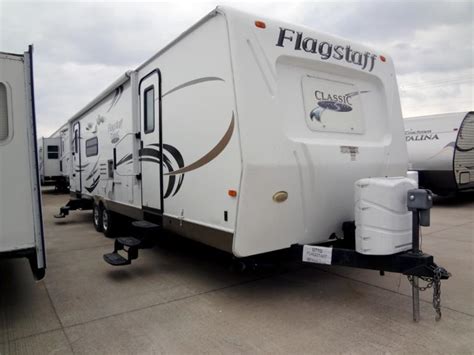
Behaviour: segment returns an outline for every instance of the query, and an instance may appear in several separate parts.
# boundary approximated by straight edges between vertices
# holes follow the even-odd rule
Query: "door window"
[[[154,92],[154,86],[151,86],[145,90],[144,95],[144,130],[146,134],[154,131],[155,125],[155,115]]]
[[[77,128],[74,132],[74,152],[78,154],[79,136]]]

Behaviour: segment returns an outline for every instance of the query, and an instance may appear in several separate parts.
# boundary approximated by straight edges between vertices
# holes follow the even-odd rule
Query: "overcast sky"
[[[35,75],[38,134],[47,136],[91,100],[125,71],[136,67],[215,7],[217,3],[210,2],[188,3],[176,1],[172,3],[154,2],[117,2],[93,3],[63,1],[59,2],[24,2],[0,0],[0,51],[23,52],[31,42],[35,45]],[[473,2],[435,1],[352,1],[296,2],[258,3],[254,1],[225,3],[249,12],[308,26],[315,29],[367,44],[389,53],[395,61],[404,117],[455,111],[473,110]]]

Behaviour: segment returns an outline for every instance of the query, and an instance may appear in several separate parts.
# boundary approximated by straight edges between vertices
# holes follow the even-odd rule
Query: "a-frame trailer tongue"
[[[422,252],[420,248],[419,234],[420,226],[430,226],[430,212],[433,202],[431,191],[423,189],[408,190],[407,203],[408,210],[412,212],[412,250],[390,255],[367,255],[359,253],[354,249],[355,241],[355,226],[353,222],[346,222],[343,227],[344,237],[340,239],[335,239],[323,245],[297,245],[293,247],[298,254],[302,256],[303,262],[310,263],[334,265],[366,269],[379,270],[382,277],[386,272],[400,273],[407,276],[412,286],[413,318],[416,322],[420,320],[419,291],[433,287],[433,307],[436,312],[436,320],[441,320],[441,302],[440,298],[441,286],[441,280],[447,279],[451,276],[449,272],[435,263],[433,256]],[[428,283],[425,287],[419,287],[419,278]]]

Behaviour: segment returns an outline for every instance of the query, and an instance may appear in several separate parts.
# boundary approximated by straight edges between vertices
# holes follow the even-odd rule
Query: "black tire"
[[[93,210],[92,217],[94,226],[97,232],[102,232],[103,230],[103,220],[102,222],[103,216],[103,210],[99,204],[95,203],[93,205]]]
[[[115,238],[117,235],[117,229],[119,221],[118,222],[117,214],[104,208],[102,210],[102,231],[106,237],[111,238]]]

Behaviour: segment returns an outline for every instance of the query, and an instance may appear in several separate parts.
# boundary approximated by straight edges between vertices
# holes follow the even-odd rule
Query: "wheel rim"
[[[95,225],[98,226],[99,224],[99,210],[97,206],[95,206],[94,209],[93,213],[94,221]]]
[[[104,231],[107,231],[108,227],[108,213],[105,209],[103,212],[102,221],[102,223]]]

